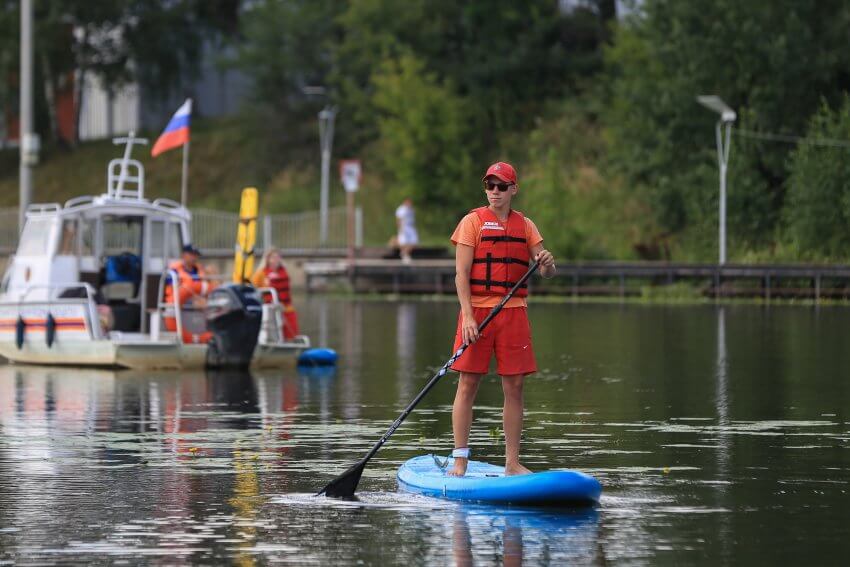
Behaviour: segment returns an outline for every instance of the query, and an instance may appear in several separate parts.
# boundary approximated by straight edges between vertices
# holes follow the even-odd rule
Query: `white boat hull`
[[[26,364],[125,368],[139,370],[176,370],[205,368],[206,362],[207,344],[183,344],[171,342],[142,342],[124,343],[105,340],[91,341],[70,341],[56,342],[49,349],[45,343],[29,342],[18,349],[14,342],[0,341],[0,355],[13,362]],[[278,345],[257,345],[251,366],[259,368],[294,366],[300,353],[304,350],[304,345],[283,343]]]

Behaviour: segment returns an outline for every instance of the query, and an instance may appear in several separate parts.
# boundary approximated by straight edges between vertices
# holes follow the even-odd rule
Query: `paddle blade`
[[[340,498],[352,498],[356,490],[366,464],[365,460],[357,463],[342,474],[333,480],[317,493],[317,495],[325,495],[329,497]]]

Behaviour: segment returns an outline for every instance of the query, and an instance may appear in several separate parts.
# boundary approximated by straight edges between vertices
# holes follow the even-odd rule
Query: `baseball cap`
[[[201,252],[191,244],[187,244],[182,247],[182,252],[185,253],[191,253],[196,255],[201,256]]]
[[[516,184],[517,182],[517,175],[513,166],[505,162],[496,162],[488,168],[482,180],[486,180],[487,177],[494,176],[505,182]]]

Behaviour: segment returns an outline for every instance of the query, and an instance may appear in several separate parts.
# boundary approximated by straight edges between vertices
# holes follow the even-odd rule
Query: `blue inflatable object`
[[[400,488],[408,491],[430,496],[457,500],[535,506],[590,505],[598,502],[602,489],[601,484],[594,478],[581,472],[569,470],[549,471],[517,476],[505,476],[503,467],[470,460],[466,475],[462,477],[452,477],[445,473],[453,467],[453,459],[449,457],[445,468],[440,467],[447,459],[432,455],[425,455],[410,459],[400,467],[397,476]]]
[[[313,349],[308,349],[301,353],[297,362],[299,366],[331,366],[336,364],[338,357],[337,353],[333,349],[323,348],[311,348]]]

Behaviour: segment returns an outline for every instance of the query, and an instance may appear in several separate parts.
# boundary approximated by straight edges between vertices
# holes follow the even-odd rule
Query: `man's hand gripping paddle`
[[[467,348],[468,344],[462,344],[452,356],[430,380],[414,399],[403,411],[384,434],[362,459],[339,476],[326,485],[317,495],[325,495],[330,497],[349,498],[353,497],[363,472],[368,462],[378,451],[424,397],[448,371],[449,369]],[[479,325],[478,330],[481,333],[515,293],[519,289],[524,285],[529,278],[538,268],[538,264],[535,260],[527,271]]]

